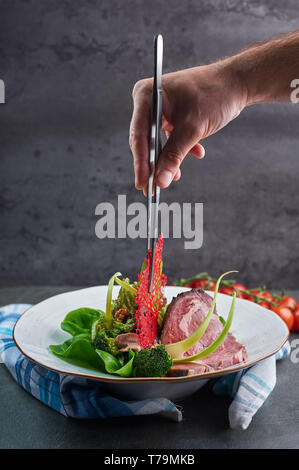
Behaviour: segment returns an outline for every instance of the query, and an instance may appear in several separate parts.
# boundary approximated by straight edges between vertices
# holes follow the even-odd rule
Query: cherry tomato
[[[293,329],[297,332],[299,333],[299,307],[297,307],[296,310],[295,309],[293,316],[294,314],[294,322]]]
[[[244,294],[246,299],[250,300],[251,301],[255,301],[255,297],[253,295],[245,294]],[[249,290],[247,291],[251,294],[253,294],[257,296],[260,294],[259,290]]]
[[[191,281],[190,286],[193,288],[198,288],[200,287],[209,290],[215,290],[216,283],[214,281],[204,280],[193,280],[195,281]]]
[[[273,297],[271,293],[267,291],[264,291],[262,292],[260,297],[264,299],[269,299],[269,301],[273,301]]]
[[[270,303],[266,302],[261,301],[263,302],[258,302],[259,305],[267,309],[271,310],[272,308]]]
[[[297,303],[295,299],[291,297],[286,296],[285,295],[281,301],[277,303],[279,305],[277,306],[282,306],[290,308],[291,310],[295,310],[297,306]]]
[[[233,283],[232,286],[241,291],[245,291],[247,290],[245,286],[241,284],[237,283]]]
[[[275,301],[274,300],[273,297],[271,293],[267,291],[262,291],[264,292],[261,292],[259,296],[258,296],[260,300],[258,300],[258,304],[268,309],[273,310],[277,306],[276,304],[274,305],[270,303]]]
[[[246,295],[241,292],[243,292],[247,290],[245,286],[241,284],[237,283],[233,283],[232,285],[237,291],[236,290],[237,294],[237,297],[245,299],[246,297]]]
[[[224,286],[218,291],[227,295],[232,295],[235,291],[236,290],[232,287],[226,286]]]
[[[281,319],[285,322],[289,329],[290,331],[293,327],[294,323],[294,315],[291,310],[287,307],[280,306],[280,307],[275,308],[273,311],[280,316]]]
[[[271,293],[265,290],[265,291],[260,290],[256,289],[252,289],[248,291],[250,292],[249,293],[254,295],[248,295],[244,294],[247,299],[252,301],[260,303],[266,301],[263,299],[269,299],[269,301],[273,301],[273,297]],[[261,298],[261,301],[257,300]]]
[[[214,281],[210,281],[208,286],[208,290],[213,291],[215,290],[216,284]]]
[[[198,288],[202,287],[203,288],[207,286],[208,281],[206,280],[195,280],[190,282],[190,286],[193,288]]]

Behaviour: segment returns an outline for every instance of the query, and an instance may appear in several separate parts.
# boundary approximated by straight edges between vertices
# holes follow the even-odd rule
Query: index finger
[[[133,156],[134,161],[135,185],[137,189],[144,189],[147,185],[149,177],[148,148],[151,103],[152,95],[152,80],[143,80],[135,85],[132,95],[133,96],[134,108],[130,126],[130,135],[129,142]]]

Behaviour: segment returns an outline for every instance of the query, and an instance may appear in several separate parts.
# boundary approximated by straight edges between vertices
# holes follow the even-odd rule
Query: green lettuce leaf
[[[133,364],[134,357],[135,355],[134,351],[130,350],[129,353],[129,360],[126,364],[122,365],[118,359],[114,356],[107,352],[99,350],[96,350],[96,353],[99,355],[105,366],[106,372],[112,374],[116,374],[122,377],[128,377],[132,376]]]
[[[104,371],[103,363],[100,358],[100,357],[96,352],[91,342],[90,334],[79,334],[81,335],[74,336],[63,343],[58,345],[50,345],[49,348],[51,352],[62,359],[75,364],[85,367],[87,366],[99,370]]]
[[[68,313],[61,324],[61,329],[73,336],[61,344],[49,346],[50,351],[58,357],[68,362],[81,366],[107,372],[111,374],[116,374],[123,377],[128,377],[132,375],[133,362],[135,353],[131,350],[128,354],[122,354],[117,358],[107,352],[95,349],[92,341],[98,326],[105,323],[105,314],[103,311],[90,308],[79,308]],[[131,330],[132,326],[129,317],[128,324],[124,324],[114,321],[112,330],[106,330],[114,337],[121,333]]]
[[[103,311],[90,308],[79,308],[68,313],[64,319],[61,324],[61,328],[73,336],[76,336],[82,334],[87,334],[91,335],[92,324],[105,314]]]

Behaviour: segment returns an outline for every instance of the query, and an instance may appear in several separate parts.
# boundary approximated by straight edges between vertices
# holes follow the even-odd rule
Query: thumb
[[[188,153],[198,141],[198,129],[192,125],[188,126],[175,127],[171,133],[159,157],[155,176],[157,185],[162,188],[168,187],[176,175],[182,162]]]

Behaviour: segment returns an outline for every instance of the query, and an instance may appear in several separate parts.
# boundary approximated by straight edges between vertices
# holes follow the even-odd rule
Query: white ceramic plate
[[[287,340],[289,332],[284,322],[274,313],[252,302],[241,299],[236,299],[236,307],[231,331],[246,348],[248,355],[248,361],[222,370],[184,377],[140,378],[123,378],[71,364],[53,355],[49,350],[49,345],[62,343],[71,336],[60,329],[60,324],[68,312],[80,307],[85,307],[105,309],[107,286],[97,286],[61,294],[50,298],[32,307],[23,314],[17,322],[14,329],[14,339],[18,347],[28,358],[45,367],[63,374],[76,375],[99,380],[105,383],[105,387],[110,390],[113,394],[130,399],[140,399],[158,397],[165,397],[171,399],[179,399],[193,393],[206,383],[208,379],[247,367],[277,352]],[[232,297],[223,294],[217,294],[217,313],[227,319]],[[166,286],[165,294],[169,303],[175,296],[188,288]],[[114,286],[113,298],[117,297],[119,286]],[[208,293],[213,296],[212,292]]]

